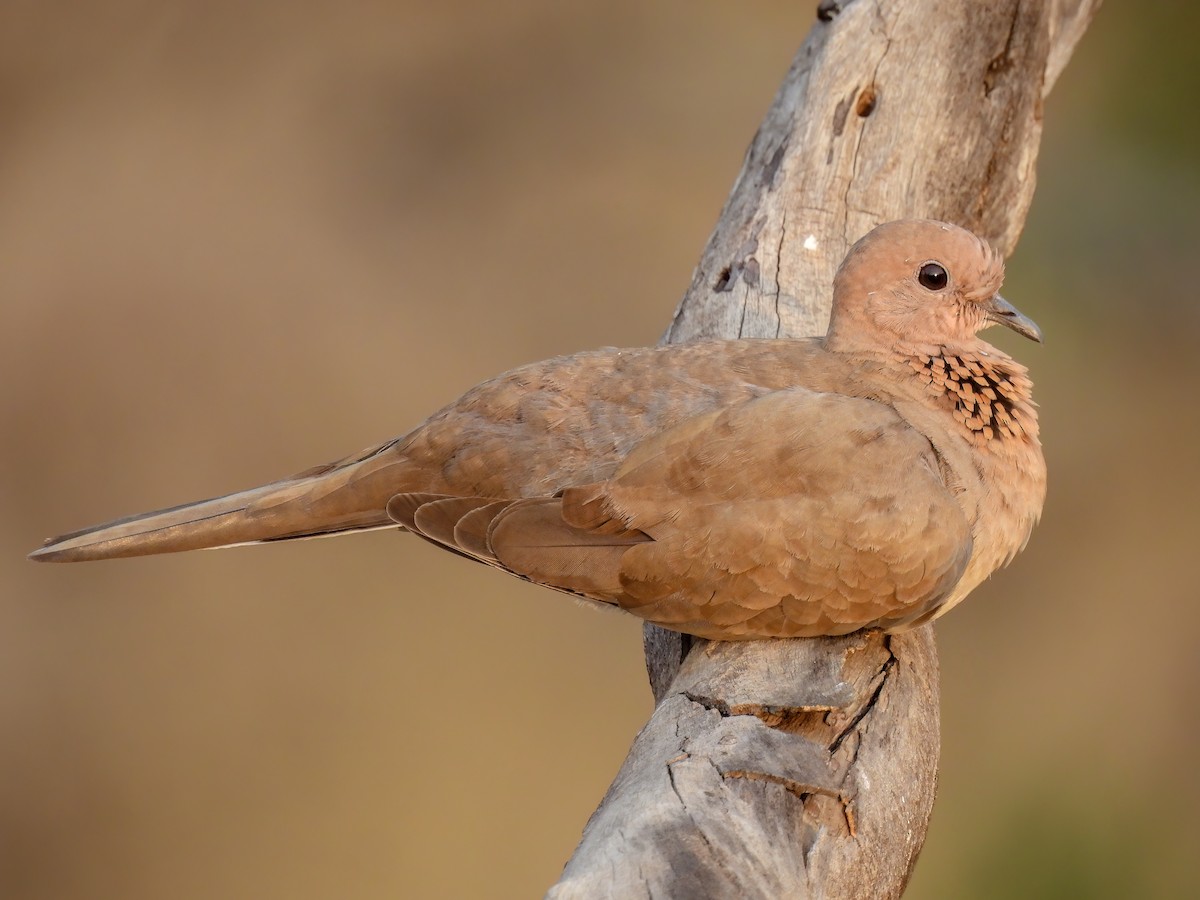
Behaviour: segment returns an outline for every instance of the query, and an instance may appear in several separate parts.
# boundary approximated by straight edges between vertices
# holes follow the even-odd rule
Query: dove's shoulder
[[[602,349],[549,359],[510,370],[473,388],[397,441],[391,452],[433,472],[455,492],[470,490],[489,496],[537,496],[568,484],[607,479],[621,459],[644,439],[694,417],[808,380],[810,370],[820,369],[826,353],[817,340],[704,341],[656,348]]]

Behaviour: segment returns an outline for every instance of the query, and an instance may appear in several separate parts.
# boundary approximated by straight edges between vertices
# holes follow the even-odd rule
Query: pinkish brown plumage
[[[975,334],[994,322],[1040,340],[1036,326],[999,296],[1003,262],[983,241],[954,225],[905,219],[878,227],[854,246],[835,278],[832,323],[824,339],[704,342],[660,348],[585,352],[518,368],[478,386],[406,435],[342,460],[250,491],[111,523],[54,539],[30,556],[37,560],[78,561],[400,527],[456,552],[547,586],[620,607],[659,625],[718,640],[839,634],[870,626],[898,631],[943,613],[1020,550],[1039,516],[1045,491],[1045,470],[1026,370]]]

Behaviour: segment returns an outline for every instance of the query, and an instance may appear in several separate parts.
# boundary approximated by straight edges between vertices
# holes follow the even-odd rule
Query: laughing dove
[[[835,276],[830,327],[822,339],[709,341],[655,348],[586,352],[525,366],[484,382],[401,437],[287,479],[224,497],[128,518],[56,538],[30,556],[39,561],[82,561],[400,527],[452,551],[539,584],[621,608],[660,626],[715,640],[844,634],[867,626],[900,631],[944,613],[1024,546],[1043,505],[1045,469],[1026,369],[976,335],[993,322],[1040,341],[1038,328],[999,295],[1004,263],[981,239],[955,226],[927,220],[904,220],[881,225],[854,245]]]

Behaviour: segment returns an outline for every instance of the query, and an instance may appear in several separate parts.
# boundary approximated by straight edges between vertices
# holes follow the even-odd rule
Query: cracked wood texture
[[[931,625],[903,635],[859,633],[840,638],[712,644],[647,626],[646,660],[657,705],[549,896],[555,898],[889,898],[901,895],[924,840],[935,793],[939,749],[938,663]],[[913,216],[949,220],[978,233],[1008,256],[1016,245],[1033,194],[1044,101],[1100,0],[822,0],[812,26],[748,152],[741,172],[664,340],[673,342],[707,338],[801,336],[825,332],[833,271],[852,242],[881,221]]]

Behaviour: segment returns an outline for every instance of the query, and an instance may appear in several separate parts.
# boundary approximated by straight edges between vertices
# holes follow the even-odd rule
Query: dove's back
[[[599,481],[609,476],[629,451],[647,437],[682,420],[785,387],[830,365],[818,341],[713,341],[659,348],[608,349],[555,358],[515,369],[479,385],[405,435],[348,457],[263,486],[211,499],[129,516],[53,538],[29,557],[39,561],[71,562],[118,558],[354,533],[401,525],[387,513],[388,501],[400,493],[506,499],[547,495],[575,483]]]

